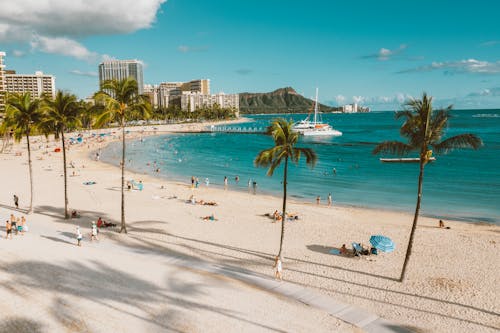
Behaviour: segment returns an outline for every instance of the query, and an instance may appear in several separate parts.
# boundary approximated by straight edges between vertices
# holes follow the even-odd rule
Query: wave
[[[499,118],[500,116],[500,114],[475,114],[473,115],[472,116],[472,117],[477,118]]]

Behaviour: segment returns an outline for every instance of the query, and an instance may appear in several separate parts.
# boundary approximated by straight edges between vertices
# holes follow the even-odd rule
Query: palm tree
[[[64,134],[66,130],[81,126],[81,122],[80,118],[82,111],[81,104],[80,106],[75,95],[58,90],[56,94],[55,99],[47,98],[44,101],[44,105],[43,109],[46,113],[42,122],[42,126],[48,133],[53,132],[56,139],[60,137],[62,145],[63,157],[64,183],[64,191],[65,203],[64,205],[65,219],[69,219],[68,208],[67,181],[67,163]]]
[[[27,143],[30,187],[30,203],[28,213],[29,214],[33,212],[33,180],[32,165],[30,143],[30,135],[35,128],[40,124],[43,116],[40,106],[40,100],[37,99],[32,101],[30,93],[29,92],[21,94],[12,93],[7,96],[6,110],[5,125],[9,128],[13,130],[15,140],[20,141],[23,136],[26,136]]]
[[[391,141],[386,141],[379,144],[373,149],[373,154],[388,153],[404,156],[413,151],[419,152],[420,159],[419,164],[418,193],[416,207],[405,259],[399,281],[403,282],[412,247],[421,204],[424,169],[425,165],[429,162],[433,152],[438,153],[444,153],[452,149],[463,148],[469,148],[478,149],[482,144],[481,139],[473,134],[461,134],[440,141],[443,135],[450,117],[451,105],[444,109],[434,111],[432,107],[432,97],[428,97],[424,92],[422,99],[411,99],[405,103],[405,107],[403,111],[396,112],[395,118],[405,120],[400,130],[400,135],[408,140],[407,142]]]
[[[301,148],[295,147],[299,137],[298,133],[292,131],[293,121],[289,122],[282,118],[278,118],[268,127],[268,133],[272,135],[274,142],[274,147],[263,150],[258,154],[253,163],[259,167],[269,167],[267,175],[272,176],[276,168],[284,161],[283,190],[283,196],[282,215],[280,244],[278,256],[282,260],[282,251],[285,228],[286,210],[287,188],[287,184],[288,164],[289,160],[295,164],[299,162],[301,155],[306,156],[306,164],[312,167],[316,164],[317,156],[315,152],[309,148]]]
[[[125,175],[125,154],[126,150],[125,131],[125,123],[131,116],[135,116],[139,113],[145,118],[149,117],[151,106],[147,96],[139,95],[137,83],[132,77],[121,80],[107,80],[102,83],[100,91],[96,93],[94,97],[97,103],[103,105],[103,111],[97,118],[96,125],[100,126],[111,121],[116,121],[120,124],[122,131],[122,149],[121,172],[121,227],[120,232],[127,233],[125,219],[125,201],[124,197]]]

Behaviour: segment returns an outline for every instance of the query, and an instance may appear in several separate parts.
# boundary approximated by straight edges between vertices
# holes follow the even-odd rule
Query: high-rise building
[[[23,93],[30,92],[32,100],[39,98],[44,94],[49,96],[55,99],[55,77],[52,75],[47,75],[40,71],[35,72],[35,74],[16,74],[15,71],[7,71],[9,72],[4,74],[4,84],[6,92],[17,93]]]
[[[137,81],[139,94],[143,94],[144,90],[143,73],[143,66],[141,61],[135,60],[108,60],[110,61],[105,61],[99,64],[99,86],[106,80],[122,80],[131,77]]]
[[[5,66],[3,61],[6,54],[5,52],[0,51],[0,113],[3,113],[5,110],[5,80],[4,76],[5,74],[4,70]]]

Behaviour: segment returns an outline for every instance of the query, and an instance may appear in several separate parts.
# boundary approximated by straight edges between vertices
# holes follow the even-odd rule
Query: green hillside
[[[240,93],[240,113],[243,114],[279,113],[306,113],[312,109],[314,101],[304,97],[299,94],[291,87],[287,87],[285,88],[281,88],[269,93]],[[342,110],[340,108],[330,107],[319,103],[319,108],[321,112],[329,112]]]

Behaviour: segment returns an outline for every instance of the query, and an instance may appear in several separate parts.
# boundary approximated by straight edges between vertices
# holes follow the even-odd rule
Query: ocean
[[[301,138],[298,146],[313,148],[319,157],[314,169],[307,167],[304,159],[297,165],[290,164],[288,186],[289,197],[313,203],[318,195],[324,204],[330,192],[336,205],[346,205],[404,211],[413,214],[417,197],[418,163],[381,163],[371,152],[377,143],[387,140],[398,140],[401,122],[394,119],[394,112],[373,112],[352,114],[322,114],[323,120],[342,132],[343,136],[326,138]],[[439,218],[500,224],[500,110],[454,110],[445,137],[463,133],[473,133],[481,137],[485,145],[478,150],[463,149],[436,156],[436,161],[427,165],[425,169],[421,214]],[[146,138],[129,142],[127,149],[127,168],[137,172],[146,173],[171,180],[190,183],[191,176],[199,177],[200,186],[205,186],[205,178],[209,179],[210,186],[223,186],[224,177],[228,176],[230,189],[248,191],[248,181],[257,181],[257,192],[280,196],[282,189],[282,167],[278,168],[272,177],[266,176],[266,169],[254,167],[253,162],[258,152],[273,145],[272,137],[260,134],[212,133],[172,134]],[[306,115],[253,115],[248,123],[232,125],[232,127],[265,127],[275,118],[280,116],[298,121]],[[102,160],[117,165],[121,154],[121,142],[113,142],[102,153]],[[155,172],[155,160],[160,172]],[[239,176],[239,183],[234,179]]]

